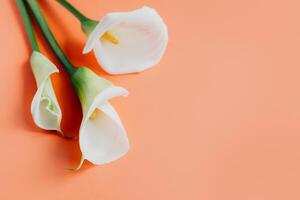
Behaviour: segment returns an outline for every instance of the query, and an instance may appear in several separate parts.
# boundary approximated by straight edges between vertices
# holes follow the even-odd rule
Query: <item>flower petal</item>
[[[168,40],[168,33],[167,28],[162,19],[154,9],[147,7],[143,7],[143,8],[128,12],[111,13],[105,16],[90,35],[83,52],[86,53],[93,49],[98,61],[106,72],[113,74],[118,74],[138,72],[142,71],[153,66],[159,62],[166,48]],[[109,41],[99,39],[107,31],[111,33],[114,37],[118,39],[119,44],[113,44]]]
[[[126,154],[129,148],[129,143],[127,137],[126,132],[118,115],[114,109],[107,101],[114,96],[127,95],[128,93],[125,89],[118,87],[109,87],[103,91],[97,96],[84,117],[80,129],[80,147],[84,158],[95,164],[105,164],[115,160]],[[97,115],[94,119],[90,119],[90,117],[95,110],[97,110]]]
[[[31,107],[31,111],[35,124],[39,127],[48,130],[54,130],[61,131],[60,126],[62,114],[51,83],[50,76],[53,73],[58,72],[56,66],[51,63],[46,57],[41,54],[37,52],[33,52],[31,59],[31,64],[32,70],[36,80],[38,87],[37,91],[32,101]]]
[[[38,86],[46,79],[52,74],[59,71],[58,70],[57,67],[47,58],[42,54],[38,52],[34,51],[31,56],[30,62],[32,70]]]

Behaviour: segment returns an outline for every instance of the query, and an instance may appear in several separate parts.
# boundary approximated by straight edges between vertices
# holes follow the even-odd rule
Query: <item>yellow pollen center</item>
[[[96,118],[97,116],[97,109],[91,114],[92,115],[88,118],[92,120]]]
[[[119,44],[119,40],[113,35],[109,32],[107,30],[101,37],[101,39],[110,41],[112,44],[118,45]]]

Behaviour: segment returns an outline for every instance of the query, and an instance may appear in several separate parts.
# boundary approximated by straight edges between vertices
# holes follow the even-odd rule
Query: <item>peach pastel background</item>
[[[98,19],[107,12],[129,10],[146,5],[156,8],[169,27],[170,39],[166,53],[161,63],[152,69],[140,74],[117,76],[109,76],[99,68],[92,54],[82,56],[81,52],[86,38],[80,30],[79,23],[72,16],[53,0],[43,0],[39,1],[50,25],[67,55],[77,65],[86,65],[115,83],[128,89],[130,93],[129,98],[117,98],[112,102],[118,111],[126,127],[131,145],[130,152],[123,158],[109,165],[96,166],[86,163],[80,172],[71,172],[63,169],[76,165],[81,157],[77,140],[65,140],[53,134],[41,130],[33,124],[30,114],[30,103],[36,89],[35,83],[29,65],[30,48],[24,31],[24,27],[13,0],[2,0],[0,8],[0,59],[1,63],[0,84],[0,147],[1,155],[0,178],[0,199],[61,200],[65,199],[80,200],[216,200],[300,200],[300,11],[300,2],[296,0],[254,0],[250,1],[232,0],[149,0],[145,1],[133,0],[69,0],[89,16]],[[39,36],[44,51],[61,68],[61,73],[52,76],[63,112],[63,128],[66,133],[76,136],[81,118],[80,107],[66,74],[45,45],[45,41]]]

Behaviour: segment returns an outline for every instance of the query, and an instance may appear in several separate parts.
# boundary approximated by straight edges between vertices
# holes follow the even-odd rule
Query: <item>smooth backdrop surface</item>
[[[82,55],[81,51],[86,40],[80,29],[78,21],[53,0],[39,0],[48,21],[64,50],[74,64],[88,66],[99,74],[128,89],[130,93],[129,98],[118,98],[111,101],[119,113],[126,127],[131,145],[130,152],[120,160],[104,166],[94,166],[87,162],[79,172],[71,172],[64,169],[76,165],[81,157],[77,140],[65,140],[52,133],[40,130],[33,124],[30,113],[30,104],[36,88],[29,65],[30,47],[14,0],[2,0],[0,4],[0,60],[1,64],[0,83],[0,149],[1,155],[0,178],[0,199],[61,200],[69,199],[76,200],[193,200],[295,200],[300,199],[300,46],[300,2],[296,0],[254,0],[250,1],[230,0],[225,1],[219,0],[149,0],[145,1],[133,0],[69,0],[73,4],[90,17],[100,19],[106,12],[131,10],[146,5],[156,8],[168,25],[170,41],[164,58],[156,67],[140,74],[117,76],[109,76],[100,69],[93,55]],[[63,111],[63,129],[68,135],[76,136],[81,118],[80,105],[65,73],[53,55],[45,45],[45,41],[39,36],[44,51],[59,66],[61,73],[53,76],[54,85]]]

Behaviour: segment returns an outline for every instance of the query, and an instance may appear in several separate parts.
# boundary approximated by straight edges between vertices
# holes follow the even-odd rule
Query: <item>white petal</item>
[[[80,147],[84,158],[95,164],[105,164],[115,160],[126,154],[129,148],[129,143],[127,137],[126,132],[118,115],[114,109],[108,102],[109,99],[113,97],[123,95],[123,96],[129,94],[125,89],[118,87],[109,87],[102,92],[96,97],[89,110],[85,115],[82,122],[80,129]],[[97,109],[97,113],[96,119],[90,119],[91,114]]]
[[[159,62],[166,48],[168,40],[168,33],[167,28],[162,19],[154,9],[147,7],[143,7],[143,8],[128,12],[111,13],[105,16],[90,35],[83,52],[86,53],[93,49],[98,61],[106,72],[113,74],[118,74],[138,72],[142,71],[153,66]],[[108,41],[98,39],[107,31],[109,31],[120,43],[116,45]]]
[[[32,101],[31,107],[31,111],[35,124],[39,127],[48,130],[55,130],[60,131],[60,126],[62,114],[54,92],[50,78],[50,75],[53,73],[58,72],[57,68],[44,56],[38,52],[34,52],[31,57],[31,64],[32,68],[38,87],[37,91]]]
[[[34,51],[31,56],[30,62],[32,70],[38,86],[44,81],[52,74],[59,71],[58,70],[57,67],[47,58],[42,54],[38,52]]]

